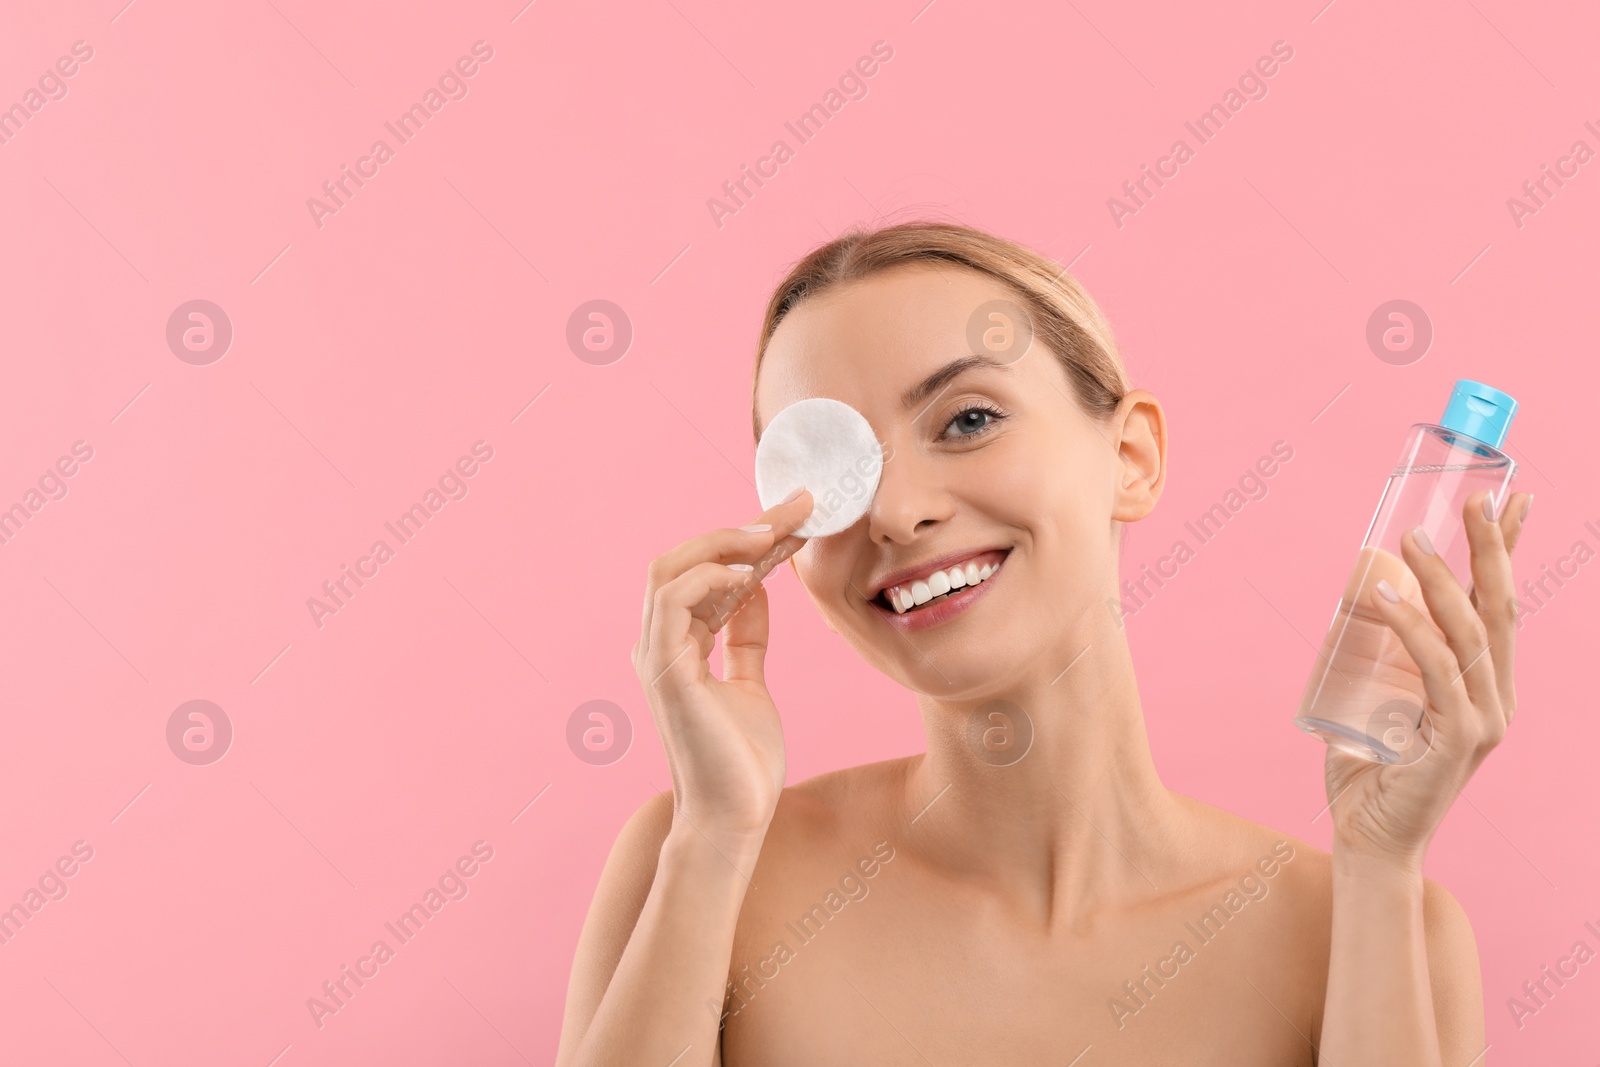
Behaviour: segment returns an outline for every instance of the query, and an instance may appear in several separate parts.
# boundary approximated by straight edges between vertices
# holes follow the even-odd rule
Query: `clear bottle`
[[[1467,591],[1471,592],[1470,551],[1462,514],[1468,495],[1489,489],[1496,515],[1504,507],[1517,464],[1501,449],[1518,403],[1505,393],[1473,380],[1458,380],[1439,424],[1417,423],[1411,427],[1326,634],[1294,720],[1296,725],[1342,750],[1384,764],[1412,763],[1426,752],[1431,736],[1423,711],[1427,701],[1421,672],[1396,633],[1371,608],[1371,592],[1381,578],[1432,622],[1417,579],[1403,560],[1400,543],[1402,533],[1420,525],[1439,554]]]

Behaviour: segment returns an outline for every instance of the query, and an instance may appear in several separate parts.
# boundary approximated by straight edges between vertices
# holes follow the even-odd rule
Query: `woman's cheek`
[[[1050,464],[1050,454],[1019,440],[996,443],[1002,446],[989,449],[984,462],[972,468],[969,489],[991,503],[994,516],[1044,516],[1056,512],[1064,500],[1072,499],[1074,479],[1057,464]]]
[[[833,630],[833,619],[846,608],[843,592],[848,590],[848,570],[844,564],[843,553],[830,551],[829,539],[811,539],[796,552],[788,565],[792,566],[801,584]]]

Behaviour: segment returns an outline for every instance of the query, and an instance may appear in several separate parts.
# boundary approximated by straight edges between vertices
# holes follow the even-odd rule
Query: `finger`
[[[659,687],[671,693],[680,693],[689,687],[704,680],[709,673],[708,658],[715,639],[699,621],[691,621],[686,635],[659,661],[644,662],[637,671],[641,684],[652,690]],[[663,706],[657,700],[650,698],[651,707],[659,714]]]
[[[1514,552],[1530,512],[1533,499],[1533,493],[1518,493],[1510,497],[1499,519],[1499,523],[1508,553]]]
[[[764,521],[772,523],[774,540],[772,547],[754,562],[754,576],[757,583],[763,581],[768,574],[788,559],[806,543],[807,539],[794,533],[808,519],[814,508],[814,501],[809,491],[802,487],[787,500],[764,513]]]
[[[715,645],[715,634],[698,620],[693,620],[689,627],[689,637],[696,642],[698,650],[698,660],[702,663],[706,663]]]
[[[750,567],[752,580],[743,586],[715,597],[695,609],[692,614],[704,621],[712,632],[720,630],[741,611],[755,591],[761,589],[764,578],[806,543],[806,538],[787,536],[752,565],[728,564],[734,568]]]
[[[1509,496],[1496,522],[1500,529],[1507,555],[1513,555],[1518,542],[1532,501],[1532,493],[1520,493]],[[1475,608],[1479,602],[1475,583],[1471,595]]]
[[[783,538],[757,560],[754,565],[754,572],[757,583],[761,581],[772,571],[778,567],[806,544],[807,538],[792,535]]]
[[[802,487],[787,500],[767,510],[760,521],[774,525],[774,539],[781,539],[794,533],[806,520],[814,510],[815,502],[809,491]]]
[[[1530,513],[1533,500],[1533,493],[1520,494],[1520,505],[1517,496],[1512,497],[1500,521],[1508,553],[1514,553]],[[1514,654],[1507,657],[1508,668],[1501,678],[1503,708],[1508,726],[1518,712],[1513,673],[1509,667],[1514,660]],[[1510,618],[1515,634],[1520,606],[1515,597],[1515,579],[1513,573],[1513,593],[1506,603],[1506,610]]]
[[[691,607],[690,614],[698,622],[705,626],[708,632],[714,636],[741,608],[759,586],[753,565],[745,563],[732,563],[726,565],[729,569],[742,573],[745,580],[727,588],[716,591]]]
[[[1456,655],[1423,611],[1407,600],[1392,602],[1382,593],[1388,582],[1377,583],[1368,599],[1380,618],[1396,633],[1421,672],[1431,733],[1430,747],[1452,754],[1477,745],[1487,729],[1481,719],[1474,714],[1466,689],[1458,681]]]
[[[751,562],[775,544],[790,536],[810,515],[813,505],[809,492],[802,488],[791,498],[766,510],[751,524],[735,529],[714,530],[686,541],[652,561],[649,570],[640,630],[647,635],[651,630],[656,590],[677,578],[691,567],[704,562]],[[788,548],[787,553],[768,566],[769,570],[803,543],[803,539]],[[766,576],[763,569],[756,580]]]
[[[723,639],[724,681],[749,681],[764,685],[764,659],[768,645],[769,623],[768,599],[764,587],[757,583],[752,586],[752,593],[743,607],[730,621]]]
[[[682,543],[652,561],[648,571],[641,623],[641,634],[649,635],[652,628],[652,618],[658,591],[693,566],[705,562],[747,562],[770,548],[775,537],[781,537],[764,517],[745,527],[713,530]]]
[[[1498,702],[1492,712],[1503,716],[1506,708],[1514,706],[1513,677],[1516,623],[1515,594],[1511,557],[1506,547],[1506,521],[1518,522],[1522,503],[1513,496],[1498,521],[1485,517],[1482,501],[1492,500],[1488,492],[1470,495],[1463,510],[1471,552],[1471,573],[1476,596],[1474,600],[1476,611],[1483,623],[1494,669],[1493,674]]]
[[[709,656],[710,646],[696,639],[692,641],[691,627],[697,624],[705,630],[704,623],[691,613],[691,609],[714,594],[724,594],[750,581],[751,572],[738,570],[723,564],[704,562],[693,567],[657,590],[654,599],[650,645],[651,652],[646,658],[653,684],[669,673],[679,684],[687,684],[700,677],[705,657],[685,656],[685,650],[695,646]]]
[[[694,616],[704,621],[712,632],[718,631],[743,608],[745,602],[772,571],[804,545],[808,539],[792,534],[784,536],[749,567],[753,572],[751,583],[707,601],[693,611]],[[786,502],[784,512],[772,516],[775,534],[803,521],[808,512],[800,512],[787,505],[795,502]],[[728,564],[735,567],[743,567],[743,564]]]
[[[1400,539],[1404,561],[1418,578],[1428,616],[1443,636],[1443,642],[1455,661],[1441,679],[1445,685],[1464,684],[1465,695],[1472,705],[1494,715],[1503,724],[1486,626],[1442,557],[1425,551],[1422,546],[1429,543],[1425,534],[1420,538],[1418,528],[1406,532]],[[1484,523],[1480,509],[1477,522]]]

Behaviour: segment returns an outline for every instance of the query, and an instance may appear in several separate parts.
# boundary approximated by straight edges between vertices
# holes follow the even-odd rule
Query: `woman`
[[[1502,736],[1514,711],[1512,551],[1531,498],[1518,493],[1494,522],[1475,493],[1463,514],[1472,546],[1473,594],[1409,531],[1402,548],[1441,634],[1409,600],[1372,602],[1424,671],[1432,733],[1424,758],[1403,766],[1375,764],[1329,749],[1326,776],[1334,838],[1332,854],[1164,788],[1150,757],[1132,658],[1116,610],[1120,528],[1153,512],[1166,482],[1167,422],[1156,397],[1127,383],[1108,326],[1091,298],[1055,264],[1014,244],[962,226],[920,222],[847,235],[809,254],[772,295],[761,334],[753,394],[756,435],[785,406],[813,395],[843,400],[866,416],[888,456],[867,516],[840,534],[805,541],[790,535],[814,509],[809,492],[768,510],[748,526],[704,533],[652,561],[635,664],[672,770],[673,792],[646,801],[618,835],[577,947],[558,1065],[912,1063],[1484,1065],[1481,983],[1472,928],[1455,898],[1421,873],[1425,849],[1458,791]],[[872,665],[916,694],[925,724],[926,753],[822,775],[787,788],[779,714],[762,680],[769,625],[762,578],[792,551],[790,565],[825,620]],[[1026,350],[975,351],[973,322],[1032,333]],[[724,677],[714,677],[706,661],[721,630]]]

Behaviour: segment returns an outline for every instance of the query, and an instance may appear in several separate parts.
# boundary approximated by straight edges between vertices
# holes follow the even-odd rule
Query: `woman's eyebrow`
[[[985,356],[973,354],[955,359],[930,375],[904,393],[902,399],[903,406],[910,408],[915,407],[959,375],[977,367],[988,367],[1003,368],[1009,365]]]

